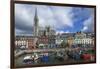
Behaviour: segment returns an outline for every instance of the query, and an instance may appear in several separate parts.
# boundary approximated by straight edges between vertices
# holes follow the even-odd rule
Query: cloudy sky
[[[21,4],[15,4],[15,34],[18,35],[26,34],[28,35],[32,35],[33,31],[34,19],[35,8],[37,8],[37,13],[39,20],[39,26],[40,26],[44,27],[48,25],[52,27],[56,30],[57,33],[60,33],[67,32],[65,33],[74,32],[82,31],[87,32],[93,32],[94,26],[94,9],[92,8],[88,8],[76,7],[72,7],[56,6],[41,5],[37,5]]]

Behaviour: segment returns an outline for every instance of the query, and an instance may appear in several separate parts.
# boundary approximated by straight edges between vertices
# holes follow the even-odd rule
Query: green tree
[[[65,48],[67,45],[67,44],[64,40],[61,44],[61,47]]]

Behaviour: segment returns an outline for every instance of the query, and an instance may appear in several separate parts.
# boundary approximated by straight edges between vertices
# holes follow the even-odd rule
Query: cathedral
[[[45,26],[44,28],[40,26],[39,25],[39,21],[37,9],[36,7],[34,16],[33,29],[33,36],[25,36],[25,33],[22,37],[21,35],[15,37],[15,48],[18,48],[23,46],[23,48],[32,49],[36,48],[36,44],[38,41],[39,45],[40,43],[44,44],[45,43],[46,44],[51,43],[55,43],[55,33],[56,33],[54,29],[53,29],[49,26]],[[45,20],[45,22],[46,22],[46,21]]]
[[[56,33],[54,29],[53,29],[49,26],[45,26],[45,28],[41,27],[40,25],[39,27],[39,20],[37,12],[37,9],[35,9],[34,24],[33,27],[33,36],[37,37],[38,36],[44,36],[42,35],[48,36],[55,35],[55,33]]]

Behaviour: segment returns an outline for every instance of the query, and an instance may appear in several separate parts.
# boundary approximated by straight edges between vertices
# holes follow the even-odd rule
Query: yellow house
[[[73,42],[74,44],[74,37],[69,37],[67,38],[67,42],[69,46],[69,47],[72,46]]]

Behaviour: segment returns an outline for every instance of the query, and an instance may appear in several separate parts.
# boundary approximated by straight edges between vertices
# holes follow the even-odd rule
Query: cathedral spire
[[[34,21],[38,21],[37,9],[38,8],[35,8],[35,12]]]
[[[34,19],[34,36],[38,36],[38,17],[37,12],[37,8],[35,8],[35,12]]]

